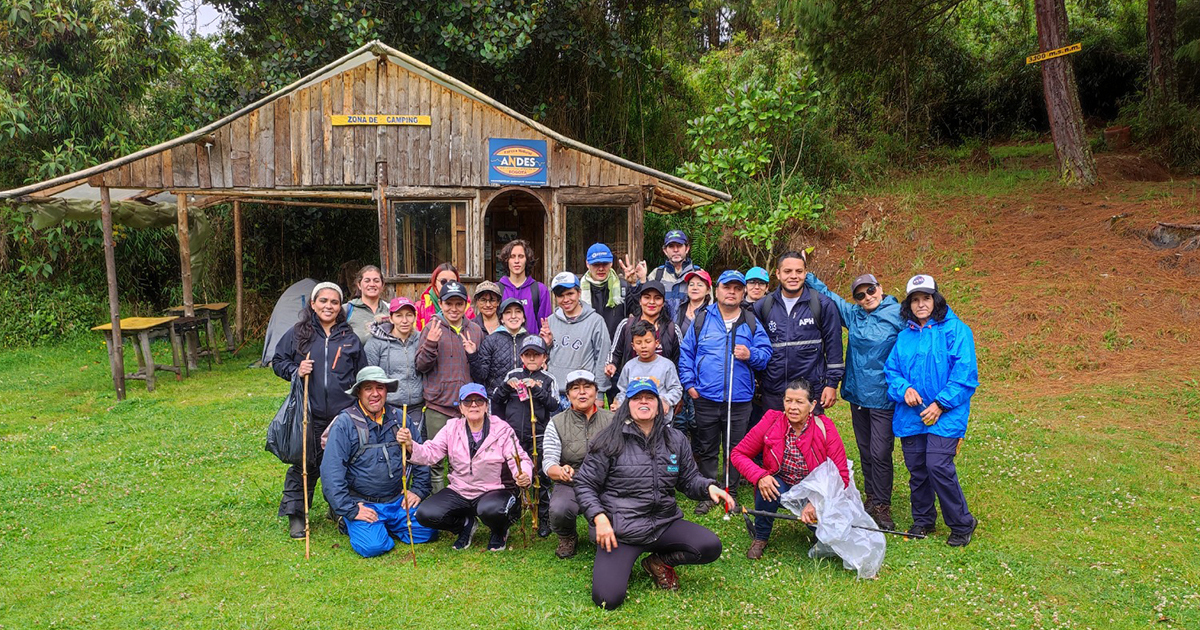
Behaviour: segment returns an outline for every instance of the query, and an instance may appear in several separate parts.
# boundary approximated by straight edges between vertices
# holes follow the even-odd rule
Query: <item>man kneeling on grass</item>
[[[339,519],[339,529],[348,534],[352,549],[364,558],[385,554],[394,547],[393,535],[405,543],[413,542],[422,543],[436,539],[436,531],[421,525],[414,518],[417,506],[431,491],[430,471],[427,466],[404,465],[403,448],[397,437],[398,430],[406,428],[419,439],[420,432],[414,422],[399,408],[386,404],[386,395],[397,390],[398,380],[389,379],[381,367],[369,366],[358,372],[355,384],[347,393],[357,399],[356,403],[342,411],[330,425],[321,472],[325,498]]]

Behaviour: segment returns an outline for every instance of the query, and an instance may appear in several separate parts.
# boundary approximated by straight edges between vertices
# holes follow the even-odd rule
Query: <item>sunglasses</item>
[[[466,407],[471,408],[479,406],[486,406],[487,402],[485,399],[477,398],[471,398],[460,403]]]
[[[864,299],[869,295],[875,295],[877,291],[877,287],[874,285],[869,285],[864,291],[856,292],[852,295],[856,301],[860,301]]]

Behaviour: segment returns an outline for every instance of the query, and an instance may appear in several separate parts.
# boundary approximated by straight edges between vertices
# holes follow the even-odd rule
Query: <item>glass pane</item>
[[[452,214],[465,205],[461,202],[393,202],[392,206],[395,219],[396,248],[396,271],[401,274],[428,274],[438,265],[444,262],[453,262],[453,231]],[[459,216],[466,216],[461,211]]]
[[[586,272],[586,254],[588,247],[597,242],[607,244],[612,251],[615,259],[620,259],[628,253],[628,208],[623,206],[617,207],[587,206],[568,206],[566,216],[566,268],[574,273],[581,274]]]

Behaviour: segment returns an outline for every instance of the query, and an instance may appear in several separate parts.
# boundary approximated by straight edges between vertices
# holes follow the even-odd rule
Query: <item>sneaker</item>
[[[874,519],[880,529],[895,530],[896,526],[891,514],[891,509],[889,504],[876,504],[869,512],[870,516]]]
[[[642,566],[653,578],[657,587],[661,589],[674,591],[679,589],[679,584],[677,575],[672,567],[664,562],[657,554],[651,554],[642,560]]]
[[[931,534],[935,531],[935,525],[924,525],[914,524],[907,530],[907,534],[919,536],[927,536]]]
[[[292,539],[303,539],[305,536],[305,520],[303,515],[297,515],[293,514],[288,516],[289,522],[289,534]]]
[[[709,500],[703,500],[698,502],[694,510],[694,514],[699,515],[704,515],[711,511],[716,504]]]
[[[746,553],[746,558],[753,560],[757,560],[762,558],[764,550],[767,545],[767,541],[765,540],[754,539]]]
[[[560,535],[558,545],[554,555],[561,559],[566,559],[572,557],[576,554],[577,540],[577,536],[564,536]]]
[[[973,533],[978,525],[977,519],[967,530],[956,532],[952,531],[947,541],[947,545],[954,547],[966,547],[971,541]]]
[[[546,538],[550,536],[552,532],[548,518],[543,519],[539,517],[539,526],[537,532],[538,537],[542,538]]]
[[[503,551],[507,549],[507,542],[508,534],[507,530],[502,533],[499,533],[493,530],[490,537],[487,547],[488,551]]]
[[[464,525],[452,547],[455,550],[464,550],[469,548],[478,525],[477,520],[473,517],[467,517],[465,521]]]

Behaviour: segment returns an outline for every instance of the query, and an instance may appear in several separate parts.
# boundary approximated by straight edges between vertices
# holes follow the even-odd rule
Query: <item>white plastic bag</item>
[[[809,552],[810,558],[827,557],[840,557],[846,570],[856,570],[859,578],[875,578],[882,564],[886,550],[885,534],[851,527],[853,525],[876,528],[876,523],[864,510],[860,494],[854,485],[852,475],[850,486],[844,486],[835,462],[827,459],[799,483],[795,485],[781,496],[781,504],[796,514],[801,514],[805,500],[814,504],[818,521],[816,528],[817,542]]]

